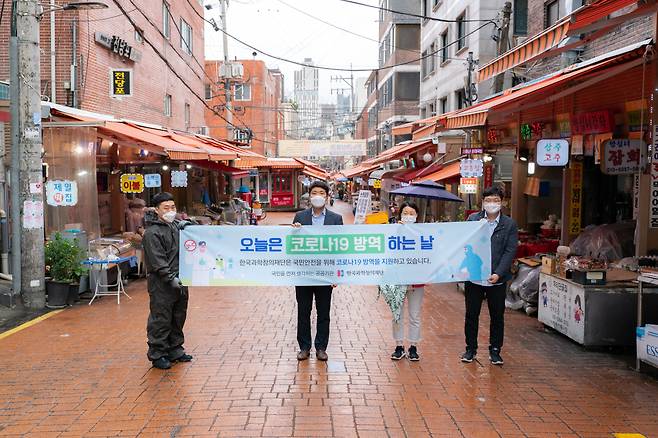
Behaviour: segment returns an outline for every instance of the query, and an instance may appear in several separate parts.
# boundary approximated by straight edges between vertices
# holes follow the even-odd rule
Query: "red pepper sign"
[[[120,180],[121,193],[142,193],[144,190],[144,176],[141,174],[122,174]]]
[[[603,143],[603,158],[601,162],[601,166],[603,173],[612,175],[637,173],[640,169],[641,165],[642,150],[645,146],[644,142],[640,140],[618,139],[612,139]]]
[[[614,127],[614,119],[612,113],[608,111],[599,111],[595,112],[585,113],[572,116],[571,121],[571,125],[572,135],[589,134],[612,132]]]

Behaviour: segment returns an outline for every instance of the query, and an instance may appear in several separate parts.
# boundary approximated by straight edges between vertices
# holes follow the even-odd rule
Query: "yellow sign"
[[[112,97],[128,97],[132,96],[132,70],[116,69],[111,71],[111,93],[110,93]]]
[[[142,193],[144,190],[144,176],[141,174],[122,174],[120,178],[120,187],[122,193]]]
[[[381,189],[382,185],[382,181],[378,179],[375,179],[373,182],[373,188],[377,189]]]
[[[582,162],[576,161],[572,161],[570,166],[571,178],[571,185],[569,207],[570,214],[569,215],[569,235],[576,235],[580,234],[581,230],[582,200],[582,189],[583,167]]]
[[[380,212],[372,214],[366,216],[365,221],[366,224],[388,224],[389,218],[388,219],[388,214],[385,212]]]

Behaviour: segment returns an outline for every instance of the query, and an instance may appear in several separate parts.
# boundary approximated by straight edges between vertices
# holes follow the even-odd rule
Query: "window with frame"
[[[167,93],[164,97],[164,115],[168,117],[171,117],[172,113],[172,96],[168,94]]]
[[[186,53],[191,55],[193,52],[193,32],[192,28],[186,21],[181,18],[180,21],[181,43],[181,49]]]
[[[189,103],[185,103],[184,110],[184,118],[185,128],[189,130],[190,124],[191,113],[190,115],[191,108]]]
[[[428,51],[426,50],[421,53],[421,59],[422,57],[421,64],[421,69],[422,77],[425,78],[428,76]]]
[[[427,110],[428,116],[432,117],[437,115],[436,111],[436,107],[435,103],[430,103]]]
[[[239,101],[247,101],[251,100],[251,88],[249,84],[236,84],[234,87],[234,100]]]
[[[435,62],[437,55],[437,43],[433,41],[429,48],[428,59],[428,64],[429,74],[433,73],[435,71],[436,67],[436,62]]]
[[[439,105],[438,105],[440,113],[438,114],[446,114],[448,111],[448,100],[447,96],[442,98],[439,101]]]
[[[432,3],[433,9],[437,9],[440,4],[442,0],[433,0]]]
[[[514,0],[513,11],[513,23],[514,35],[527,35],[528,21],[528,0]]]
[[[166,39],[171,39],[171,34],[170,11],[170,7],[168,3],[163,0],[162,7],[162,32]]]
[[[205,84],[204,88],[205,98],[207,100],[213,99],[212,98],[212,88],[210,84]]]
[[[466,41],[466,13],[464,12],[456,19],[457,35],[457,50],[459,51],[463,49],[467,46]]]
[[[431,14],[434,0],[422,0],[422,15],[426,17],[430,16]],[[424,18],[424,22],[426,22],[429,20],[426,18]]]
[[[559,19],[559,0],[554,0],[545,3],[545,28],[548,28],[554,25]]]
[[[272,193],[292,193],[292,172],[273,173],[272,184]]]
[[[440,36],[440,49],[440,59],[441,65],[449,60],[449,42],[448,38],[449,32],[447,28]]]
[[[135,41],[139,43],[144,43],[144,37],[143,30],[140,28],[135,28],[135,32],[134,37],[135,37]]]
[[[381,108],[385,107],[392,103],[393,97],[393,76],[390,76],[386,81],[379,91],[379,103]]]
[[[235,128],[233,131],[233,137],[234,141],[246,144],[250,144],[252,138],[251,133],[249,130],[245,129],[241,129]]]
[[[461,89],[457,91],[456,91],[455,95],[457,102],[457,109],[462,109],[467,107],[468,105],[465,89]]]

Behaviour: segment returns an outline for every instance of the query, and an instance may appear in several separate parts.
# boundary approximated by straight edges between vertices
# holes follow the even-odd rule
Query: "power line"
[[[490,24],[496,25],[495,21],[491,20],[474,20],[477,21],[487,21],[472,31],[464,35],[463,37],[453,41],[433,52],[427,54],[418,58],[384,67],[365,69],[360,69],[337,67],[320,66],[308,64],[288,59],[269,53],[251,45],[241,40],[229,33],[218,27],[215,22],[207,19],[195,9],[193,8],[194,13],[206,22],[212,25],[215,31],[223,33],[232,39],[249,48],[271,58],[284,62],[304,67],[314,68],[322,70],[353,72],[367,72],[382,71],[397,67],[416,63],[435,55],[443,50],[456,44]],[[193,7],[191,0],[186,0],[189,5]]]
[[[390,9],[384,7],[371,5],[352,0],[338,0],[348,3],[370,8],[377,9],[381,11],[391,12],[395,14],[409,16],[426,20],[450,23],[455,23],[459,21],[464,22],[487,22],[496,23],[492,20],[477,19],[475,20],[454,20],[437,18],[429,16],[418,14],[404,12]]]
[[[280,3],[304,15],[316,20],[329,26],[347,33],[361,38],[381,44],[381,42],[377,39],[366,36],[349,30],[324,20],[309,13],[285,2],[282,0],[276,0]],[[421,51],[419,50],[402,48],[397,46],[393,46],[394,48],[407,51],[417,53]]]

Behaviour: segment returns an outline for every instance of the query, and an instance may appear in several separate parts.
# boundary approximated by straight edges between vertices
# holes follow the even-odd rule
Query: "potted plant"
[[[53,239],[46,244],[45,251],[45,258],[47,269],[47,275],[51,278],[47,283],[48,303],[48,307],[55,308],[60,308],[73,303],[77,299],[78,291],[78,286],[71,286],[79,281],[80,277],[84,274],[85,269],[81,263],[84,258],[84,251],[77,245],[75,241],[70,241],[62,238],[61,234],[56,233]]]

